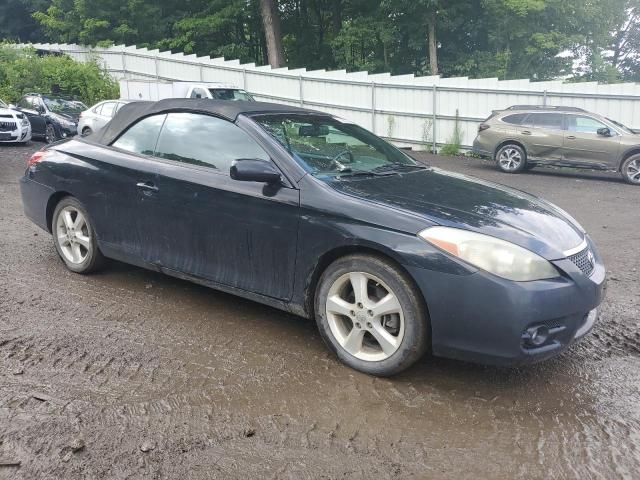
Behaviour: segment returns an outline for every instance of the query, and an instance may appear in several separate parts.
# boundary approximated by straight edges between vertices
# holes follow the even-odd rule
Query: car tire
[[[621,173],[625,181],[630,184],[636,185],[640,185],[640,154],[636,154],[631,156],[624,161],[621,167]]]
[[[44,138],[46,143],[49,144],[53,143],[58,140],[56,129],[54,125],[50,123],[47,123],[45,131],[45,135]]]
[[[407,369],[424,355],[430,344],[429,318],[422,296],[413,282],[399,267],[384,258],[370,255],[355,254],[343,257],[332,263],[322,274],[316,290],[314,306],[316,322],[321,336],[326,344],[343,363],[359,371],[376,376],[390,376]]]
[[[520,145],[512,143],[508,143],[500,147],[496,153],[494,159],[499,170],[506,173],[518,173],[523,171],[527,165],[526,154],[525,150]]]
[[[81,135],[83,137],[85,137],[93,133],[92,129],[90,127],[86,127],[82,130]]]
[[[104,258],[98,247],[96,236],[93,228],[91,219],[84,206],[75,197],[65,197],[57,204],[53,215],[51,229],[56,250],[68,269],[76,273],[85,274],[98,270],[104,263]]]

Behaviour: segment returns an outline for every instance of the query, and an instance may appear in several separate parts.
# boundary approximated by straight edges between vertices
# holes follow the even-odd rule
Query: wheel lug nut
[[[360,329],[361,328],[361,324],[358,322],[355,323],[356,328]]]
[[[361,309],[362,307],[363,309],[363,304],[359,302],[357,305],[357,307]]]
[[[374,315],[372,310],[368,310],[368,312],[367,312],[369,316],[373,316]]]
[[[351,316],[355,316],[355,311],[351,310],[350,313]]]
[[[372,328],[373,326],[371,322],[367,322],[367,326],[368,328]]]

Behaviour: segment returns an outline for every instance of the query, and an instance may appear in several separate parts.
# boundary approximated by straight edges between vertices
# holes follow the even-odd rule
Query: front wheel
[[[625,181],[628,183],[636,185],[640,185],[640,154],[634,155],[625,160],[621,168],[621,172]]]
[[[83,205],[76,199],[72,197],[65,197],[58,204],[55,209],[52,221],[52,231],[55,247],[60,257],[71,271],[84,274],[97,270],[103,264],[104,259],[98,247],[95,233],[88,214]]]
[[[349,255],[338,260],[329,266],[320,279],[315,298],[315,314],[318,327],[323,340],[342,362],[355,369],[371,375],[388,376],[401,372],[419,360],[428,349],[429,339],[428,315],[422,297],[406,274],[390,262],[376,256],[362,255]]]
[[[48,124],[46,125],[45,136],[45,142],[48,144],[54,143],[57,139],[57,135],[56,130],[53,124]]]
[[[526,154],[523,148],[516,144],[506,144],[499,149],[496,153],[495,158],[497,166],[500,170],[506,173],[518,173],[524,170],[526,166]]]

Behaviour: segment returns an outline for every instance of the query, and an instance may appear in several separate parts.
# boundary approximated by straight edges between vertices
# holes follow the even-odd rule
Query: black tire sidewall
[[[343,363],[359,371],[376,376],[387,376],[396,374],[412,365],[427,352],[429,344],[429,321],[424,301],[409,277],[396,266],[382,258],[371,255],[350,255],[337,260],[327,268],[319,280],[314,305],[316,322],[321,336],[326,344]],[[341,276],[350,272],[366,272],[378,277],[387,284],[398,298],[403,308],[405,331],[400,348],[388,359],[374,362],[361,360],[346,352],[332,334],[325,312],[326,300],[331,285]]]
[[[45,130],[45,134],[44,139],[45,137],[45,143],[50,144],[54,143],[57,140],[58,136],[56,127],[51,123],[50,123],[46,125]],[[53,132],[53,136],[49,142],[49,140],[47,136],[47,131],[48,133],[49,128],[51,128]]]
[[[636,154],[631,156],[624,161],[621,166],[621,169],[620,174],[621,172],[623,178],[626,183],[636,186],[640,186],[640,184],[632,181],[628,176],[627,173],[627,167],[631,162],[635,160],[640,159],[640,154]]]
[[[509,143],[500,147],[496,153],[494,158],[497,167],[501,172],[506,173],[519,173],[525,170],[527,163],[527,158],[526,151],[519,145],[513,143]],[[523,160],[519,166],[514,170],[506,170],[501,167],[499,160],[500,155],[506,148],[513,148],[517,149],[520,153]]]
[[[54,245],[58,254],[68,269],[76,273],[89,273],[95,270],[101,266],[103,258],[99,250],[92,220],[85,208],[78,200],[73,197],[64,197],[56,206],[52,219],[52,232]],[[72,206],[82,213],[86,222],[92,248],[87,257],[82,263],[76,264],[69,262],[65,257],[61,249],[57,236],[57,221],[60,214],[61,210],[68,206]]]

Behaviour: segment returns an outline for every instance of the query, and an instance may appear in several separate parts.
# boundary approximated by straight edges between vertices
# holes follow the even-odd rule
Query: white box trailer
[[[176,81],[177,82],[145,80],[134,80],[124,79],[120,81],[120,98],[128,100],[150,100],[155,101],[168,98],[204,98],[224,100],[240,100],[255,101],[249,93],[231,84],[219,83],[208,83]]]

